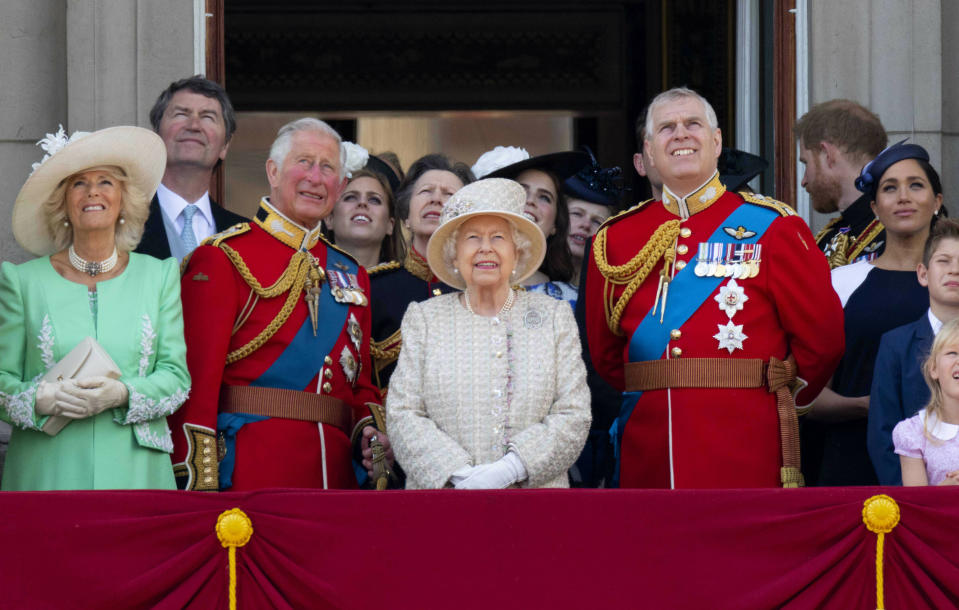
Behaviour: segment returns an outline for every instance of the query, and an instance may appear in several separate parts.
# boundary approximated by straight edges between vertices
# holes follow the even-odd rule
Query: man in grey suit
[[[227,210],[209,199],[209,189],[214,169],[225,159],[231,138],[236,128],[236,118],[231,102],[221,85],[197,75],[173,83],[161,93],[150,112],[152,126],[165,142],[167,151],[167,166],[160,185],[153,199],[142,239],[135,251],[160,258],[175,257],[180,261],[208,236],[248,219]]]

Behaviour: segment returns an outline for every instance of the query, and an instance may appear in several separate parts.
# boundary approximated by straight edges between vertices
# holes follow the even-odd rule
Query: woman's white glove
[[[58,402],[56,397],[62,386],[62,382],[51,382],[41,381],[38,386],[36,393],[35,404],[35,411],[37,415],[44,416],[62,416],[74,419],[80,419],[86,417],[86,408],[75,406],[71,404],[62,404]]]
[[[452,473],[449,481],[452,486],[456,487],[464,480],[474,471],[476,467],[472,466],[463,466]]]
[[[128,399],[128,391],[125,385],[121,382],[105,376],[94,376],[75,380],[69,380],[62,382],[60,390],[56,394],[57,406],[65,410],[69,408],[80,408],[84,410],[86,417],[94,416],[107,409],[126,404]]]
[[[526,479],[528,474],[524,465],[516,453],[511,451],[495,462],[473,467],[469,474],[457,483],[451,479],[456,489],[503,489]]]

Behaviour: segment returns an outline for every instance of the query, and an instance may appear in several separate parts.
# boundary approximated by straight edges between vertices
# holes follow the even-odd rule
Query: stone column
[[[863,104],[878,114],[887,130],[891,143],[907,137],[929,149],[932,164],[941,172],[945,193],[953,192],[959,185],[954,169],[959,158],[959,119],[955,97],[959,92],[959,65],[943,57],[952,58],[959,45],[951,34],[959,23],[959,5],[939,0],[846,0],[839,2],[812,0],[810,4],[810,44],[811,104],[835,98],[848,98]],[[813,229],[820,228],[828,217],[813,213]],[[951,214],[959,213],[959,208],[950,207]]]

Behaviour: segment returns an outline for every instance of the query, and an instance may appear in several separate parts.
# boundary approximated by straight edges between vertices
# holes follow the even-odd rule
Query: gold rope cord
[[[832,241],[833,250],[828,259],[830,269],[847,265],[851,260],[846,254],[849,247],[849,238],[847,234],[836,234]]]
[[[288,291],[293,284],[300,271],[300,267],[307,258],[306,252],[298,251],[291,257],[290,264],[273,285],[264,288],[249,270],[240,254],[226,244],[219,244],[220,249],[228,256],[243,279],[256,293],[260,298],[271,298]]]
[[[270,339],[285,323],[291,314],[300,296],[300,287],[304,285],[310,266],[310,255],[300,250],[293,255],[287,268],[276,282],[271,286],[264,288],[249,270],[239,253],[224,244],[220,244],[220,248],[225,252],[246,283],[251,287],[259,298],[272,298],[287,292],[286,301],[278,314],[271,323],[249,342],[227,354],[226,364],[230,364],[248,356]]]
[[[656,264],[667,252],[679,235],[680,227],[680,220],[671,220],[660,225],[637,254],[624,265],[610,265],[606,253],[606,227],[600,230],[594,239],[594,260],[600,272],[605,277],[604,290],[604,305],[608,327],[613,334],[620,335],[624,334],[619,330],[619,324],[626,306]],[[614,285],[627,285],[621,296],[614,304]]]

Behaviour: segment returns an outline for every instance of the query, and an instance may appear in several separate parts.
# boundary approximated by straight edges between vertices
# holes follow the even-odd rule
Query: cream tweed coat
[[[517,453],[529,473],[521,487],[568,487],[567,471],[582,451],[591,421],[590,399],[578,333],[569,304],[544,295],[519,291],[513,309],[500,317],[488,318],[470,313],[460,302],[458,292],[410,304],[402,322],[403,347],[387,395],[387,426],[397,460],[407,473],[407,489],[448,487],[450,475],[460,467],[495,462],[511,449]]]

